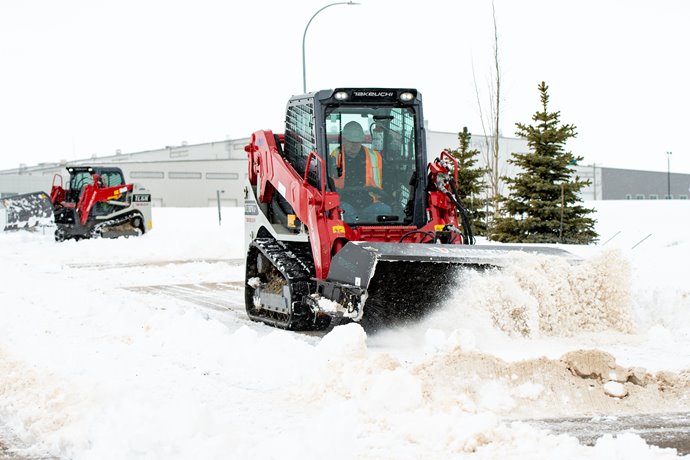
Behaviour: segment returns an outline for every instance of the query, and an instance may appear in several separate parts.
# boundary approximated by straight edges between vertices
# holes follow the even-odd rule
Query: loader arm
[[[93,207],[97,203],[120,199],[124,194],[133,190],[133,184],[128,184],[111,187],[101,187],[96,179],[93,184],[89,184],[84,187],[81,197],[77,204],[77,209],[81,225],[85,225],[88,219],[90,213]]]
[[[293,166],[282,157],[274,134],[269,129],[253,133],[251,142],[245,148],[249,158],[249,181],[254,186],[258,186],[258,198],[261,203],[270,203],[277,190],[293,209],[297,218],[306,225],[314,260],[316,278],[326,278],[329,270],[335,241],[344,236],[345,225],[338,215],[340,200],[338,193],[326,191],[325,182],[326,169],[324,161],[313,151],[309,156],[304,176],[300,176]],[[310,170],[317,171],[322,179],[320,189],[311,185],[307,178]],[[278,134],[277,138],[282,141],[283,136]]]

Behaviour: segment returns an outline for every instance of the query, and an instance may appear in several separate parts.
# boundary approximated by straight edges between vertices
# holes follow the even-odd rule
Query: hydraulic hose
[[[463,243],[472,245],[475,244],[475,239],[468,216],[466,210],[459,201],[456,196],[457,190],[454,180],[449,180],[451,191],[445,190],[446,194],[453,203],[458,211],[460,216],[463,229],[465,234],[463,239]]]

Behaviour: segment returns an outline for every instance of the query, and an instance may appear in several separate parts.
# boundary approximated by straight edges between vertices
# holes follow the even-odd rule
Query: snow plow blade
[[[457,285],[459,270],[482,270],[498,268],[506,265],[512,258],[520,253],[542,254],[578,260],[573,254],[557,248],[523,245],[447,245],[362,242],[350,242],[334,256],[327,280],[318,283],[317,290],[321,296],[335,302],[340,307],[330,315],[360,321],[366,330],[375,330],[381,327],[416,321],[447,299],[449,292]]]
[[[49,225],[54,221],[52,204],[49,195],[44,192],[34,192],[0,199],[0,231],[26,229]]]

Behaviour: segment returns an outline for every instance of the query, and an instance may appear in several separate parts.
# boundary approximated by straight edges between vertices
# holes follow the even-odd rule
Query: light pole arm
[[[303,78],[303,92],[306,93],[306,69],[305,48],[305,44],[307,31],[310,25],[313,20],[320,12],[329,7],[337,5],[356,5],[360,4],[350,1],[348,2],[337,2],[329,4],[321,8],[311,17],[306,26],[304,30],[302,44],[302,56]]]

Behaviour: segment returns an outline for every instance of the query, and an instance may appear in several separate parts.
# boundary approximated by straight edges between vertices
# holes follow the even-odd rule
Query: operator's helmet
[[[362,143],[364,140],[364,133],[362,125],[355,121],[351,121],[346,123],[342,131],[342,137],[347,140],[351,142],[355,142]]]
[[[93,183],[96,185],[101,188],[104,187],[104,182],[102,176],[96,173],[95,173],[93,174],[92,175]]]

